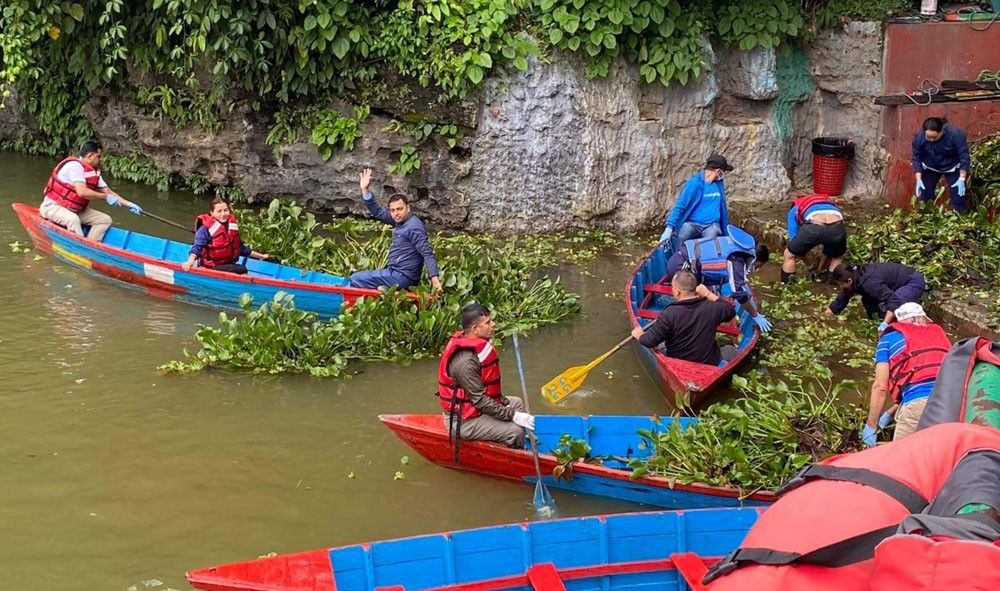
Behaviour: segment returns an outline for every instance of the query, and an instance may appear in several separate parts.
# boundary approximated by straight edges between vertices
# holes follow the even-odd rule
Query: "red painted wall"
[[[983,69],[1000,70],[1000,22],[981,32],[974,31],[966,22],[935,22],[914,24],[889,24],[887,28],[883,64],[883,89],[886,94],[915,90],[925,78],[936,84],[945,79],[974,80]],[[907,205],[915,190],[915,181],[910,160],[912,139],[927,117],[942,116],[966,132],[970,142],[1000,130],[1000,99],[965,103],[946,103],[927,106],[908,105],[883,107],[882,125],[883,145],[891,154],[886,172],[884,196],[889,203],[897,207]],[[978,27],[986,26],[983,21],[973,23]]]

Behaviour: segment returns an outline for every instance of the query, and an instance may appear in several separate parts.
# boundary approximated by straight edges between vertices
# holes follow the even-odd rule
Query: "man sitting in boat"
[[[739,350],[730,344],[720,348],[716,340],[716,330],[719,325],[732,319],[736,316],[735,301],[718,296],[699,283],[695,275],[687,270],[680,270],[674,273],[671,283],[674,300],[660,312],[656,320],[645,329],[639,325],[632,330],[632,335],[641,345],[651,348],[664,344],[665,354],[669,357],[716,366],[737,356]]]
[[[241,242],[237,221],[230,211],[228,203],[221,197],[216,197],[210,202],[210,214],[201,214],[196,218],[194,242],[187,261],[181,265],[183,270],[189,271],[197,259],[201,267],[213,270],[237,274],[247,274],[247,266],[238,262],[240,258],[248,256],[264,260],[268,259],[269,255],[256,252]]]
[[[836,315],[844,311],[852,298],[859,293],[866,313],[869,317],[882,316],[883,320],[879,327],[879,332],[884,331],[893,318],[893,311],[906,303],[912,302],[919,303],[926,289],[926,285],[923,275],[915,269],[898,263],[886,262],[857,266],[842,264],[836,267],[833,272],[833,277],[842,290],[824,313],[826,315]]]
[[[110,205],[128,207],[132,213],[139,215],[144,212],[140,206],[125,199],[110,189],[100,173],[102,146],[97,141],[87,141],[82,145],[78,156],[70,156],[61,161],[53,170],[44,191],[44,198],[39,210],[39,216],[84,237],[83,225],[91,226],[85,238],[99,243],[112,223],[112,217],[89,206],[91,200],[104,200]]]
[[[769,332],[771,325],[763,314],[758,312],[752,301],[750,290],[747,284],[747,275],[764,264],[769,259],[769,249],[765,244],[756,242],[755,238],[738,227],[729,224],[726,236],[687,241],[670,258],[667,263],[665,277],[668,282],[678,270],[685,269],[692,271],[701,283],[710,286],[729,285],[732,295],[752,317],[762,332]]]
[[[407,289],[418,283],[425,265],[434,290],[438,291],[442,289],[435,257],[422,221],[410,212],[407,197],[399,193],[391,195],[388,202],[388,211],[380,206],[375,200],[369,189],[373,173],[371,169],[365,167],[360,176],[360,187],[364,202],[372,216],[393,227],[392,240],[388,254],[386,267],[382,269],[358,271],[350,275],[350,286],[361,288],[372,288],[397,286],[401,289]]]
[[[951,347],[951,342],[942,328],[928,319],[921,305],[910,302],[898,307],[894,313],[895,319],[881,335],[878,341],[875,357],[875,377],[871,390],[869,415],[862,432],[862,441],[869,446],[875,445],[877,428],[885,428],[892,420],[892,411],[882,412],[887,396],[891,395],[894,402],[896,425],[893,440],[902,439],[915,431],[944,359]]]
[[[524,403],[520,398],[503,396],[501,389],[501,378],[498,355],[490,341],[495,324],[488,310],[480,304],[468,304],[461,312],[462,330],[452,335],[446,346],[438,370],[438,395],[450,436],[455,438],[455,453],[457,459],[460,440],[481,440],[497,442],[511,447],[524,448],[525,429],[534,429],[534,416],[524,412]]]
[[[720,154],[713,154],[708,158],[704,170],[700,171],[688,180],[671,211],[666,222],[666,227],[660,238],[660,242],[667,242],[676,231],[678,244],[682,244],[688,240],[721,236],[728,225],[728,212],[723,181],[724,172],[732,171],[733,167]]]
[[[809,251],[818,246],[822,246],[821,256],[816,269],[829,274],[842,262],[847,249],[847,236],[843,213],[832,201],[830,197],[825,195],[807,195],[795,199],[788,214],[787,223],[789,240],[783,255],[781,281],[787,283],[796,270],[796,259],[805,257]]]

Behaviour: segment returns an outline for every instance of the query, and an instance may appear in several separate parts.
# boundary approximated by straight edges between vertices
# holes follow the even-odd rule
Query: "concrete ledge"
[[[932,317],[944,325],[960,338],[965,338],[978,335],[993,341],[1000,341],[1000,331],[989,327],[994,316],[987,307],[973,298],[966,298],[947,292],[933,292],[933,297],[926,299],[925,308]],[[730,212],[733,223],[741,227],[763,242],[780,257],[784,249],[787,237],[787,205],[777,206],[772,205],[764,206],[742,202],[730,203]],[[875,204],[861,202],[843,206],[849,222],[873,218]],[[813,250],[806,259],[807,264],[814,264],[818,258],[818,251]]]

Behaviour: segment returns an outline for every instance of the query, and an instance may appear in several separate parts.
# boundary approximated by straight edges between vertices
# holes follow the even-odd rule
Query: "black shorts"
[[[838,258],[844,255],[847,249],[846,225],[842,222],[827,225],[810,223],[807,222],[801,226],[795,236],[787,243],[787,250],[797,257],[804,257],[810,250],[819,245],[823,245],[822,254],[830,258]]]

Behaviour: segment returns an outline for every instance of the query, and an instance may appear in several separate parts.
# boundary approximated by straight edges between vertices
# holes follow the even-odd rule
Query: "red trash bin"
[[[814,193],[833,196],[838,195],[842,192],[848,166],[849,159],[854,155],[854,144],[850,138],[821,137],[813,139],[812,143],[813,163],[813,185]]]

